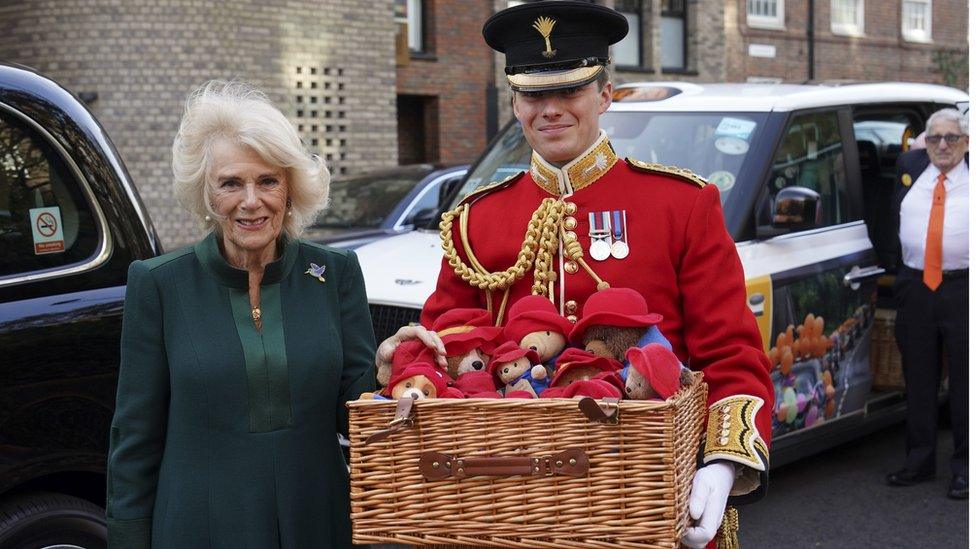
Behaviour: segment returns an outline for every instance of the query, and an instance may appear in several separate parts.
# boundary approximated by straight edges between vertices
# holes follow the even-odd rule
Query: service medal
[[[621,240],[622,241],[616,241],[612,244],[610,252],[613,257],[617,259],[622,259],[626,258],[629,254],[629,246],[626,242]]]
[[[616,259],[625,259],[629,254],[629,250],[627,230],[626,214],[625,210],[612,211],[612,234],[613,240],[610,251],[611,255]]]
[[[590,212],[588,215],[590,227],[589,235],[590,239],[589,255],[596,261],[605,261],[611,254],[611,213],[608,211]]]
[[[595,239],[591,241],[589,252],[592,258],[597,261],[603,261],[610,257],[612,251],[612,247],[608,240],[610,239]]]

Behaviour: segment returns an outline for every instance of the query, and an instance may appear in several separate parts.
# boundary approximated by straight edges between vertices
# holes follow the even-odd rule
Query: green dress
[[[112,423],[108,467],[107,506],[110,548],[295,548],[351,546],[348,473],[335,435],[349,428],[345,402],[373,389],[375,344],[361,271],[354,253],[296,240],[285,242],[280,258],[266,267],[261,289],[262,332],[257,332],[251,319],[246,272],[230,267],[220,254],[213,233],[193,247],[130,265],[125,303],[116,412]],[[309,273],[312,263],[324,267],[323,281]]]

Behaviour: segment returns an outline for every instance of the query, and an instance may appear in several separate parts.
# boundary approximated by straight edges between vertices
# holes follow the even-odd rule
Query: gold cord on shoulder
[[[551,198],[546,198],[533,214],[528,224],[523,242],[515,263],[504,271],[490,272],[477,260],[469,242],[467,229],[469,210],[469,204],[464,203],[453,210],[443,213],[439,227],[442,244],[447,262],[458,276],[472,286],[489,291],[504,290],[510,287],[518,280],[524,277],[530,267],[534,266],[532,294],[546,295],[550,281],[555,280],[555,272],[553,266],[553,256],[558,246],[558,235],[557,228],[561,223],[564,212],[565,202]],[[466,264],[460,257],[453,242],[453,230],[454,220],[459,218],[460,222],[459,230],[462,246],[472,265]]]

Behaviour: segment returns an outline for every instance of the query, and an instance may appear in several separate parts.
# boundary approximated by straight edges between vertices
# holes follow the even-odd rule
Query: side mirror
[[[453,196],[464,176],[460,176],[445,182],[439,187],[438,202],[440,209],[444,209],[448,202]]]
[[[792,186],[781,189],[776,195],[771,214],[772,221],[770,225],[762,225],[757,228],[757,236],[767,238],[795,231],[816,228],[820,223],[820,195],[815,191],[804,187]]]
[[[432,223],[434,219],[439,213],[439,208],[425,208],[418,211],[412,216],[405,220],[403,224],[421,228],[426,227]]]

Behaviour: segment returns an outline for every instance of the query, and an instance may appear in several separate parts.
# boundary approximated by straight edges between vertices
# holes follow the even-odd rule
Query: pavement
[[[946,496],[949,480],[948,464],[952,449],[952,437],[947,425],[940,426],[937,475],[935,480],[908,487],[888,487],[884,481],[885,474],[900,469],[904,450],[905,430],[903,423],[852,442],[773,470],[767,495],[759,503],[741,507],[739,539],[741,548],[914,548],[964,548],[968,546],[968,501],[949,500]]]

